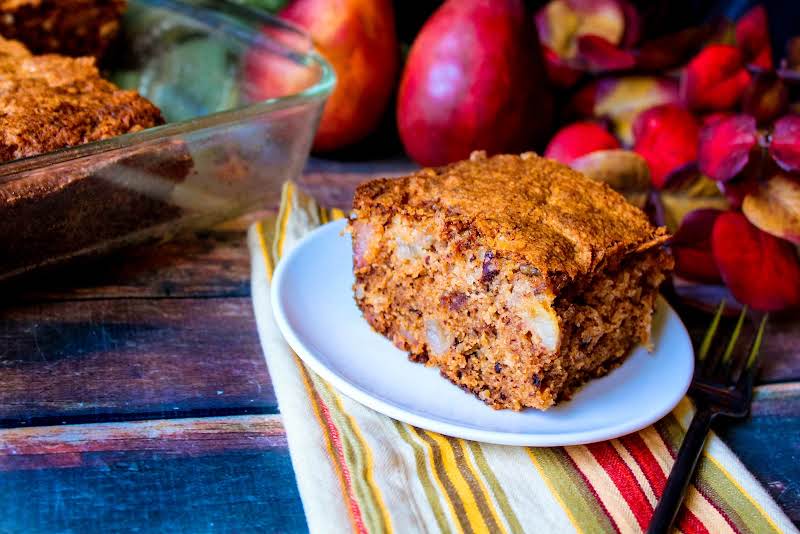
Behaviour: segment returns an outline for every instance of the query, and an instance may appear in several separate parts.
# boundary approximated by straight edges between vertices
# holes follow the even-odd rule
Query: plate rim
[[[672,411],[686,394],[689,388],[693,374],[695,358],[690,336],[680,317],[664,298],[659,295],[658,301],[668,315],[672,315],[689,346],[688,354],[691,359],[691,369],[688,375],[660,409],[631,420],[626,420],[616,425],[582,431],[541,434],[526,432],[510,432],[478,429],[455,424],[405,410],[382,399],[354,384],[325,364],[301,341],[290,324],[282,304],[286,272],[303,248],[324,233],[342,233],[346,220],[336,220],[320,226],[303,236],[276,265],[270,285],[270,303],[274,319],[285,341],[306,365],[341,392],[357,402],[382,414],[417,427],[453,437],[500,445],[531,446],[560,446],[579,445],[609,440],[641,430],[659,420]],[[407,362],[413,365],[420,365],[413,362]]]

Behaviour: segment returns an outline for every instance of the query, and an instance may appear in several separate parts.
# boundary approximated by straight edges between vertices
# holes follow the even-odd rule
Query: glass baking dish
[[[305,163],[321,112],[336,80],[330,67],[313,49],[310,40],[303,32],[263,13],[220,0],[130,0],[120,39],[101,65],[104,74],[120,86],[136,89],[160,108],[167,121],[165,125],[122,136],[0,164],[0,280],[61,261],[151,239],[165,239],[183,230],[210,225],[277,201],[283,181],[298,177]],[[265,60],[283,83],[254,84],[251,70]]]

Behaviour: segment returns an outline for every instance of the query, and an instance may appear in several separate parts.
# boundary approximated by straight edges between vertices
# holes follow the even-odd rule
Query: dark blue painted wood
[[[276,413],[276,401],[256,331],[250,297],[219,298],[121,299],[96,299],[61,302],[30,303],[0,310],[0,427],[84,422],[98,420],[176,417],[232,413]]]
[[[78,533],[139,532],[306,532],[305,520],[282,427],[277,416],[248,416],[96,425],[76,425],[0,431],[0,533],[74,532]]]
[[[796,525],[800,525],[800,384],[760,387],[753,404],[751,417],[746,421],[718,427],[718,433],[737,455],[744,464],[763,485]]]
[[[127,458],[123,455],[110,465],[99,458],[92,467],[76,469],[41,469],[0,473],[1,502],[0,532],[59,532],[104,533],[120,531],[161,532],[303,532],[307,529],[287,450],[235,451],[196,458],[172,458],[138,453]]]

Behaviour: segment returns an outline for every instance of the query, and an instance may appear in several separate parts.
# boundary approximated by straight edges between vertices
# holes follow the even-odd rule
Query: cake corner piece
[[[403,178],[372,180],[357,188],[349,228],[353,236],[354,297],[368,323],[416,361],[439,368],[442,375],[496,409],[547,408],[568,397],[587,380],[601,376],[621,363],[635,345],[647,342],[658,288],[673,262],[662,245],[668,237],[665,229],[652,226],[643,213],[606,185],[589,179],[565,166],[533,154],[489,156],[474,152],[470,159],[437,169],[424,169]]]

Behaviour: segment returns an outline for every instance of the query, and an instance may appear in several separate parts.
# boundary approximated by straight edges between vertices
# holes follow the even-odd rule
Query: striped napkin
[[[271,312],[269,293],[270,276],[275,262],[312,228],[345,215],[341,210],[325,210],[287,183],[278,217],[253,224],[247,237],[252,256],[252,293],[259,334],[282,414],[297,481],[311,532],[453,532],[561,533],[566,532],[640,532],[646,528],[692,414],[691,403],[685,398],[671,414],[645,430],[614,440],[582,446],[535,448],[490,445],[448,437],[390,419],[345,397],[303,365],[282,338]],[[684,533],[746,533],[798,532],[778,506],[719,438],[711,436],[676,526]]]

